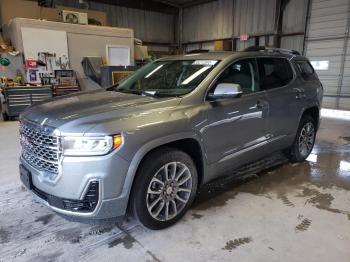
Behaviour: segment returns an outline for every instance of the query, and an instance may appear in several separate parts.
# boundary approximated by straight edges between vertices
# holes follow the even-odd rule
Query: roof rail
[[[278,48],[269,47],[261,46],[252,46],[242,50],[245,52],[254,52],[258,51],[273,52],[284,53],[296,55],[301,55],[300,52],[296,51],[297,50],[293,50]]]
[[[185,53],[188,54],[192,54],[203,53],[207,53],[211,50],[205,49],[194,49],[196,50],[192,50]]]

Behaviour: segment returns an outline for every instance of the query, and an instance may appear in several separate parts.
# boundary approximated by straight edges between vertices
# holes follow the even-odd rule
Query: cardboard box
[[[135,60],[144,60],[148,59],[149,55],[148,54],[148,50],[147,46],[135,45],[134,47],[135,51],[134,58],[135,56]]]
[[[8,23],[11,19],[15,17],[30,18],[39,18],[40,10],[40,9],[37,2],[20,0],[1,0],[0,3],[0,13],[1,25]]]
[[[0,54],[7,52],[11,52],[13,51],[13,47],[11,45],[10,41],[3,39],[3,38],[0,34]]]
[[[12,19],[16,17],[25,18],[39,19],[43,19],[51,21],[62,22],[62,18],[60,14],[62,10],[70,10],[78,12],[83,12],[88,13],[88,17],[96,20],[100,22],[103,26],[107,25],[107,18],[106,13],[98,11],[90,10],[80,9],[57,5],[55,8],[47,8],[38,6],[38,1],[20,0],[0,0],[0,19],[1,25],[6,24]]]
[[[218,41],[214,41],[214,50],[217,51],[222,51],[223,49],[223,41],[221,40],[216,40]]]
[[[214,41],[214,50],[217,51],[232,51],[232,40],[218,40]]]
[[[88,19],[94,19],[100,22],[102,26],[106,26],[107,24],[107,18],[106,13],[98,11],[89,10],[73,8],[64,6],[56,6],[56,8],[48,8],[42,7],[41,10],[41,19],[45,19],[50,21],[54,21],[63,22],[61,14],[63,10],[70,10],[76,12],[87,13],[88,15]]]

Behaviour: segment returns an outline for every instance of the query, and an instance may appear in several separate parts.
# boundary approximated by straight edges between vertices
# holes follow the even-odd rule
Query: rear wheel
[[[162,229],[172,225],[182,218],[193,202],[197,188],[197,181],[198,181],[196,168],[190,156],[183,152],[175,149],[167,148],[163,148],[152,153],[144,159],[139,169],[133,189],[133,195],[132,202],[134,215],[143,225],[151,229]]]
[[[297,134],[295,138],[295,140],[291,148],[287,151],[287,155],[290,160],[294,162],[301,162],[305,160],[310,154],[312,151],[315,142],[316,134],[316,125],[315,121],[311,116],[307,115],[305,115],[301,120],[299,126]]]

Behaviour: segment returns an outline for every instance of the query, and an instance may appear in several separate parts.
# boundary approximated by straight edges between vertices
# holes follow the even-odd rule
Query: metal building
[[[350,66],[349,55],[350,49],[349,40],[350,0],[313,0],[311,3],[306,42],[306,54],[312,62],[325,88],[325,93],[323,107],[350,110]]]

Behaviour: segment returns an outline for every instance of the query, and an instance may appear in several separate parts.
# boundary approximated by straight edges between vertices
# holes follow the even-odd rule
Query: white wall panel
[[[281,42],[281,48],[287,49],[298,50],[301,54],[303,50],[304,36],[302,35],[298,35],[296,36],[290,36],[282,37]]]
[[[339,40],[328,40],[312,41],[308,42],[307,47],[307,56],[310,61],[329,61],[329,70],[321,70],[317,72],[324,86],[326,95],[336,95],[337,93],[342,57],[343,45],[343,40],[341,39]]]
[[[313,0],[311,7],[311,14],[309,23],[308,34],[306,45],[307,49],[306,54],[311,61],[329,61],[329,66],[328,70],[316,70],[323,84],[325,91],[325,97],[323,106],[326,107],[350,110],[350,98],[346,97],[350,95],[350,44],[346,46],[347,42],[347,32],[349,25],[348,20],[350,16],[349,11],[350,0]],[[345,57],[346,52],[347,56]]]
[[[341,94],[344,95],[350,96],[350,38],[348,41],[347,49],[347,53],[344,66],[344,73],[342,86],[341,90]]]
[[[346,110],[350,110],[350,39],[348,39],[347,52],[346,59],[345,57],[344,72],[342,81],[342,85],[340,91],[340,95],[344,98],[340,98],[339,101],[339,107]]]
[[[344,35],[346,31],[347,23],[349,0],[313,0],[312,5],[308,37],[311,39],[314,38],[320,38]]]

